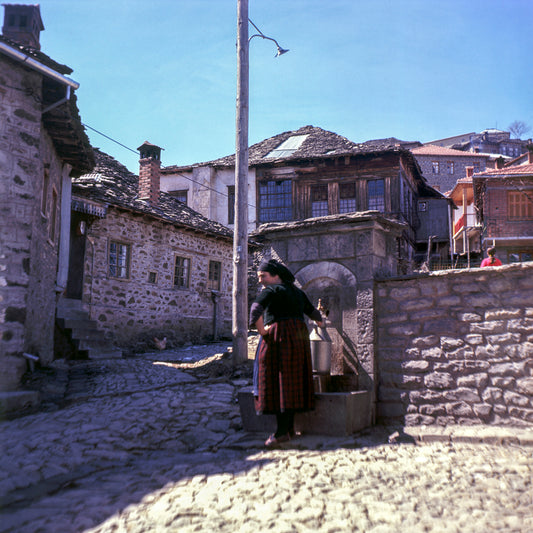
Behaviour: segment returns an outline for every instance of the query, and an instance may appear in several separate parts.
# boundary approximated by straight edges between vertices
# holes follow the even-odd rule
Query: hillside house
[[[473,167],[475,172],[480,172],[485,171],[490,156],[486,154],[477,154],[434,145],[423,145],[423,146],[412,148],[411,151],[419,164],[424,177],[431,186],[444,194],[452,190],[458,179],[465,177],[467,167]]]
[[[54,61],[40,50],[39,35],[44,28],[38,5],[5,5],[3,34],[0,38],[0,164],[2,175],[0,182],[0,391],[13,391],[19,387],[20,379],[27,368],[26,356],[37,357],[40,363],[46,365],[54,358],[54,321],[57,296],[66,288],[68,259],[71,177],[89,172],[94,166],[93,151],[82,126],[74,92],[80,85],[66,76],[73,70]],[[30,406],[35,398],[28,394],[17,407],[11,402],[7,409]]]
[[[140,176],[134,175],[110,156],[96,150],[96,166],[93,172],[75,179],[73,184],[72,249],[67,298],[80,299],[91,317],[116,345],[126,348],[143,347],[154,348],[154,338],[167,338],[168,345],[189,341],[202,341],[231,336],[232,233],[227,227],[204,217],[170,195],[160,191],[160,148],[147,142],[140,147]]]
[[[532,140],[511,139],[511,133],[493,128],[488,128],[479,133],[473,132],[436,140],[425,144],[455,149],[461,151],[484,154],[490,154],[500,156],[510,160],[528,151],[527,146],[531,144]]]
[[[533,151],[527,153],[527,160],[523,155],[500,169],[493,169],[473,175],[473,181],[475,204],[480,217],[482,228],[481,244],[484,251],[491,246],[496,246],[498,258],[505,264],[533,260]]]
[[[425,252],[427,248],[427,237],[417,238],[420,221],[417,204],[419,198],[432,198],[447,205],[446,198],[426,184],[415,159],[405,147],[406,143],[392,138],[357,144],[335,133],[311,126],[306,126],[297,130],[282,133],[251,146],[249,150],[248,223],[252,231],[264,223],[286,222],[358,212],[376,211],[405,223],[405,230],[396,250],[402,269],[408,269],[417,251]],[[203,214],[229,227],[233,226],[234,209],[235,155],[186,167],[171,166],[162,169],[161,188]],[[446,207],[435,222],[441,227],[447,227],[449,217]],[[445,230],[445,244],[449,242],[449,233]]]

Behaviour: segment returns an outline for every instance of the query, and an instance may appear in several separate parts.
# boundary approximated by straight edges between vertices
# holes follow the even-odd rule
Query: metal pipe
[[[65,97],[64,97],[58,101],[42,110],[42,114],[44,114],[53,109],[66,102],[70,100],[71,88],[72,87],[68,86],[66,88],[66,93]]]
[[[0,42],[0,50],[12,58],[22,63],[46,76],[51,78],[58,82],[71,87],[75,89],[79,89],[79,83],[59,73],[51,68],[46,66],[20,51],[15,49],[3,42]]]

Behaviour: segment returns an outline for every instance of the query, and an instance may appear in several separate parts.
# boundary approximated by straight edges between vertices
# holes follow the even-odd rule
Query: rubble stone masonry
[[[59,235],[59,221],[62,165],[55,153],[50,139],[42,127],[40,96],[42,80],[40,76],[6,59],[0,59],[0,352],[0,390],[14,390],[18,385],[20,377],[26,368],[26,362],[21,356],[24,351],[39,356],[41,364],[48,364],[53,358],[53,339],[56,295],[55,289]],[[46,185],[45,198],[43,202],[43,185]]]
[[[83,298],[92,319],[98,321],[98,327],[106,332],[113,341],[124,348],[135,347],[138,342],[166,336],[169,342],[194,342],[212,339],[216,320],[216,332],[219,337],[231,337],[231,307],[232,241],[206,236],[199,232],[194,233],[126,211],[110,208],[105,219],[97,219],[89,228],[86,252]],[[110,278],[108,267],[108,253],[110,240],[129,245],[130,249],[130,267],[127,279]],[[190,259],[190,280],[188,288],[183,289],[174,287],[174,268],[176,255]],[[208,285],[209,261],[221,262],[221,288],[216,297],[216,312],[212,293]]]
[[[402,420],[406,425],[491,424],[522,426],[533,424],[533,262],[499,267],[434,273],[416,277],[379,281],[375,288],[378,380],[378,417],[385,420]]]

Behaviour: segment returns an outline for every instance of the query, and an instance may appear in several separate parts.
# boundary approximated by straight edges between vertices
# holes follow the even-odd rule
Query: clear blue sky
[[[513,120],[525,121],[533,130],[533,71],[530,58],[533,47],[533,0],[249,0],[249,17],[265,33],[291,52],[277,59],[273,42],[253,38],[250,50],[250,145],[281,132],[311,124],[340,134],[356,142],[393,136],[401,139],[426,141],[492,127],[506,129]],[[83,122],[134,149],[147,140],[164,148],[162,165],[183,165],[222,157],[235,152],[236,46],[237,0],[33,0],[40,3],[45,30],[41,35],[42,51],[75,70],[70,77],[80,83],[78,102]],[[88,129],[90,141],[137,173],[139,157]]]

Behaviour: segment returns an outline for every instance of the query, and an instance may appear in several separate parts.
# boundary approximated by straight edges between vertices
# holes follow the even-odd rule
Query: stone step
[[[89,320],[89,314],[84,310],[79,309],[59,308],[58,306],[56,313],[57,318],[62,320],[71,319],[78,320],[85,319]]]
[[[122,351],[114,346],[105,336],[103,332],[98,329],[96,321],[90,319],[88,312],[84,310],[81,300],[63,299],[58,304],[56,314],[58,319],[57,321],[60,327],[70,332],[70,336],[78,352],[85,354],[91,359],[112,358],[117,358],[122,357]]]
[[[75,318],[63,318],[59,319],[60,324],[63,328],[73,330],[97,330],[97,322],[93,320],[77,317]]]

